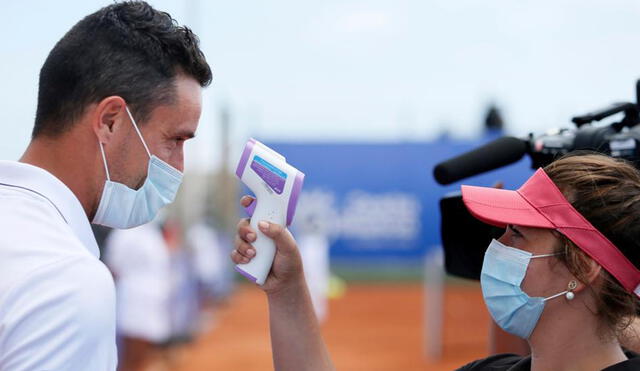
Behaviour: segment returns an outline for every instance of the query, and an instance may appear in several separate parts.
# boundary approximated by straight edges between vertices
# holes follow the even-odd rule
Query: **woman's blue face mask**
[[[533,331],[542,313],[546,301],[568,293],[565,291],[546,298],[538,297],[531,297],[524,292],[520,286],[526,274],[527,268],[531,259],[550,257],[558,254],[534,255],[528,252],[515,248],[507,246],[494,239],[490,244],[485,254],[481,275],[481,286],[484,300],[493,319],[501,328],[507,332],[527,340]]]

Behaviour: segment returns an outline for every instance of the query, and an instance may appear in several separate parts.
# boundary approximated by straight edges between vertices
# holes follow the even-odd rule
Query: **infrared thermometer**
[[[293,219],[305,176],[302,172],[287,163],[285,157],[258,141],[252,138],[246,144],[236,170],[236,175],[254,194],[256,199],[247,210],[252,215],[250,225],[256,233],[256,240],[251,244],[255,249],[256,254],[249,263],[236,265],[235,270],[259,285],[263,285],[272,266],[276,250],[274,241],[262,233],[257,226],[260,221],[266,221],[284,226],[289,226]]]

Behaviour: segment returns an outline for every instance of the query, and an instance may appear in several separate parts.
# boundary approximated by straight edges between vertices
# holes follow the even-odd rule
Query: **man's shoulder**
[[[0,187],[0,313],[4,314],[0,320],[6,320],[7,311],[15,307],[15,303],[22,303],[24,308],[41,305],[52,299],[54,305],[56,298],[61,298],[81,308],[94,304],[95,300],[100,303],[113,296],[113,280],[110,273],[103,263],[84,246],[55,206],[44,198],[19,188]]]
[[[1,188],[0,193],[0,296],[12,284],[40,268],[60,261],[78,259],[83,257],[98,260],[84,246],[62,216],[51,203],[40,197],[33,195],[26,191]]]
[[[0,200],[3,200],[0,204],[0,209],[5,210],[15,209],[16,207],[20,207],[24,208],[25,205],[30,208],[47,208],[54,205],[46,198],[37,192],[21,186],[4,184],[0,189]]]
[[[0,247],[10,244],[14,246],[22,240],[25,244],[29,241],[48,242],[54,243],[60,239],[71,239],[74,235],[67,233],[70,229],[60,211],[47,199],[31,192],[18,188],[12,188],[0,187],[0,237]],[[49,240],[53,237],[53,241]]]

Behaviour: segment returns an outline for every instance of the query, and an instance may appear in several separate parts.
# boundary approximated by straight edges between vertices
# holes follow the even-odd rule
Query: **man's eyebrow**
[[[186,138],[190,139],[195,137],[196,135],[197,134],[193,131],[189,130],[179,130],[175,132],[174,132],[173,136],[175,137]]]

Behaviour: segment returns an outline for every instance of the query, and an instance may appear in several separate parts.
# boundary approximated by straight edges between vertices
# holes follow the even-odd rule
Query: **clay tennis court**
[[[329,306],[329,318],[323,325],[324,338],[338,370],[407,370],[452,370],[471,360],[485,356],[487,347],[486,337],[489,320],[478,284],[448,284],[444,289],[443,357],[438,360],[426,358],[424,348],[424,291],[421,283],[348,284],[346,294],[338,299],[331,300]],[[241,285],[225,307],[218,311],[215,328],[202,336],[183,353],[177,369],[181,371],[212,370],[229,370],[248,371],[273,369],[271,359],[267,308],[265,295],[258,289],[249,285]]]

